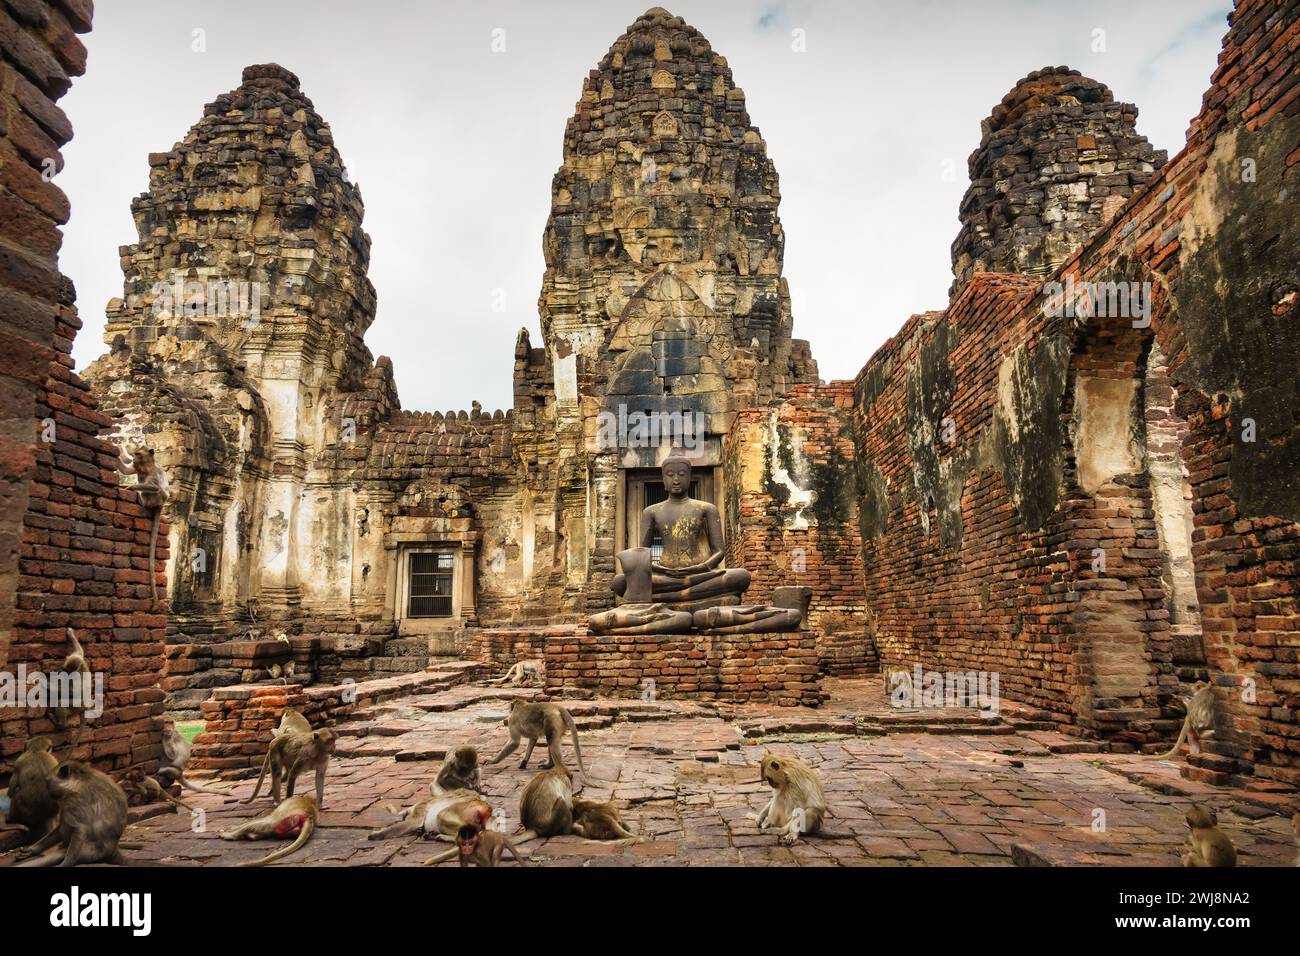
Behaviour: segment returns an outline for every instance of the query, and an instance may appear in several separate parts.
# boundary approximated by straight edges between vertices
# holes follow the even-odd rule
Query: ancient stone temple
[[[833,715],[815,729],[848,738],[888,731],[861,698],[835,699],[867,675],[992,675],[1011,714],[1005,732],[1050,733],[1057,754],[1086,746],[1111,756],[1163,751],[1182,724],[1181,701],[1205,681],[1213,698],[1213,730],[1174,775],[1271,797],[1300,786],[1300,608],[1300,441],[1295,384],[1300,107],[1295,59],[1296,0],[1241,0],[1186,146],[1170,159],[1136,133],[1136,108],[1075,70],[1050,66],[1018,81],[984,121],[954,241],[950,301],[906,320],[851,381],[821,382],[808,343],[795,338],[776,169],[726,61],[696,29],[659,7],[640,15],[587,76],[565,134],[543,241],[539,343],[521,330],[512,358],[514,408],[424,412],[403,408],[390,362],[365,347],[376,310],[360,186],[349,179],[330,129],[287,68],[251,65],[170,151],[149,155],[149,188],[131,203],[139,239],[120,250],[124,292],[108,304],[107,351],[77,379],[68,352],[78,320],[53,256],[67,203],[29,175],[41,147],[71,134],[53,103],[80,64],[63,34],[90,26],[69,0],[27,30],[46,46],[0,94],[36,124],[11,124],[0,155],[0,199],[23,212],[26,267],[6,279],[5,330],[29,361],[0,368],[39,440],[8,443],[11,557],[0,612],[9,660],[58,665],[66,627],[81,628],[91,657],[114,675],[105,721],[91,729],[92,759],[111,770],[156,762],[160,714],[206,720],[195,767],[243,772],[257,764],[286,703],[317,724],[376,718],[374,706],[541,659],[547,695],[668,715],[680,740],[716,739],[692,721],[735,721],[746,739],[778,735],[814,713]],[[167,582],[159,602],[148,597],[150,509],[114,476],[115,448],[151,447],[170,482],[153,580]],[[3,722],[16,736],[51,730],[38,711]],[[428,759],[428,741],[415,740],[399,759]]]

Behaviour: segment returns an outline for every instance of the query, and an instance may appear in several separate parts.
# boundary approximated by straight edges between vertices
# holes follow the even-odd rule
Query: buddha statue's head
[[[691,482],[692,470],[691,462],[684,456],[674,452],[662,462],[661,469],[661,474],[664,486],[670,496],[677,497],[687,494]]]

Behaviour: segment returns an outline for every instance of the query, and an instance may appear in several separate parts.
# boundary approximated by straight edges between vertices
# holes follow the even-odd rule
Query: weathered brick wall
[[[558,693],[567,688],[582,688],[617,696],[639,696],[649,694],[666,699],[698,699],[731,702],[770,702],[780,706],[817,706],[824,698],[821,687],[816,636],[810,631],[769,634],[594,635],[579,626],[571,634],[548,637],[545,648],[547,692]]]
[[[1120,469],[1095,489],[1080,487],[1098,443],[1079,439],[1086,396],[1105,393],[1098,379],[1140,386],[1151,338],[1159,342],[1187,429],[1182,455],[1192,490],[1194,560],[1208,665],[1218,690],[1218,732],[1204,755],[1192,758],[1192,775],[1223,782],[1254,774],[1255,785],[1300,783],[1297,578],[1300,567],[1300,494],[1291,478],[1300,464],[1293,357],[1300,348],[1293,295],[1297,222],[1289,203],[1300,184],[1297,1],[1263,0],[1238,5],[1201,115],[1193,122],[1187,146],[1090,243],[1062,265],[1057,280],[1148,282],[1155,301],[1145,329],[1121,318],[1048,317],[1042,279],[977,276],[943,313],[916,317],[870,361],[857,378],[858,451],[867,595],[884,661],[1000,671],[1003,694],[1044,707],[1075,727],[1135,743],[1174,729],[1174,711],[1154,721],[1150,711],[1177,687],[1159,559],[1150,554],[1156,534],[1145,472]],[[1115,654],[1131,672],[1121,694],[1107,695]],[[1116,631],[1146,635],[1126,649],[1107,636]],[[1092,563],[1096,546],[1107,554],[1104,571]]]
[[[546,627],[516,628],[468,629],[458,643],[458,649],[464,658],[489,664],[496,670],[504,671],[520,660],[543,658],[548,639],[573,635],[578,630],[576,625],[556,625]]]
[[[767,603],[776,587],[791,585],[810,587],[813,592],[807,627],[817,635],[819,660],[825,672],[844,676],[876,670],[875,650],[867,630],[861,544],[854,492],[853,383],[833,382],[827,385],[797,385],[779,406],[740,412],[727,437],[724,448],[727,565],[749,569],[753,578],[744,603]]]
[[[93,6],[86,0],[8,3],[0,11],[0,287],[0,380],[6,421],[0,431],[0,458],[4,463],[0,498],[0,663],[9,668],[55,669],[67,653],[66,627],[76,630],[93,671],[104,675],[104,713],[82,732],[78,754],[106,770],[154,764],[161,751],[161,689],[163,614],[149,600],[148,554],[151,518],[131,490],[120,487],[115,468],[117,450],[101,437],[112,422],[98,411],[84,383],[72,370],[71,345],[80,323],[75,311],[73,285],[58,272],[59,228],[69,217],[68,199],[46,176],[63,167],[58,148],[72,137],[71,125],[55,103],[85,67],[85,49],[75,34],[89,30]],[[56,732],[42,709],[0,712],[0,771],[21,750],[30,734],[51,733],[62,752],[68,735]],[[166,525],[159,530],[159,568],[166,566]]]

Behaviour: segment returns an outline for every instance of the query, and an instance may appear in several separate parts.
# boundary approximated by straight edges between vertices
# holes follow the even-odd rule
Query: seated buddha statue
[[[643,509],[641,547],[650,547],[656,535],[663,541],[662,557],[651,564],[651,602],[672,604],[676,610],[689,611],[725,605],[738,605],[751,579],[748,570],[723,568],[723,539],[720,513],[714,504],[690,498],[687,494],[692,474],[691,463],[683,456],[671,456],[663,462],[661,472],[668,499]],[[618,574],[611,585],[616,594],[623,597],[627,587],[626,574]]]
[[[670,456],[661,467],[667,499],[645,509],[642,516],[642,546],[620,552],[617,557],[621,570],[610,585],[623,602],[616,608],[590,616],[588,625],[594,634],[678,634],[694,629],[734,633],[755,633],[799,629],[808,605],[807,589],[779,588],[778,606],[741,606],[741,597],[752,579],[748,570],[723,568],[723,543],[720,513],[714,505],[688,497],[692,464],[682,456]],[[652,560],[651,545],[657,535],[664,542],[660,560]]]

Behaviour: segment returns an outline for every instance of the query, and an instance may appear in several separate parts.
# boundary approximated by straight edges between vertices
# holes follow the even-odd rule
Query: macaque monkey
[[[456,839],[458,849],[460,866],[496,867],[507,850],[513,859],[522,866],[528,865],[505,835],[496,831],[478,829],[471,825],[460,827]]]
[[[1194,692],[1190,698],[1184,698],[1186,714],[1180,733],[1173,747],[1167,752],[1157,755],[1149,755],[1151,759],[1167,759],[1177,754],[1185,739],[1189,739],[1189,753],[1194,754],[1201,752],[1200,739],[1214,737],[1214,716],[1215,700],[1213,688],[1204,682],[1197,681]]]
[[[780,838],[783,843],[794,844],[802,833],[815,833],[820,829],[826,810],[826,802],[823,790],[813,769],[797,757],[767,753],[761,760],[760,779],[777,791],[757,818],[759,829],[775,827],[783,831]]]
[[[305,845],[317,825],[319,810],[317,802],[313,797],[300,795],[288,797],[269,813],[218,835],[224,840],[258,840],[270,837],[278,839],[297,838],[290,846],[282,848],[258,860],[238,863],[237,867],[251,867],[268,865],[290,855]]]
[[[126,797],[121,787],[107,775],[78,761],[68,760],[59,764],[52,777],[52,787],[58,803],[58,818],[56,826],[40,840],[19,852],[20,866],[69,866],[103,862],[124,863],[118,845],[127,824],[128,810]]]
[[[301,713],[293,709],[286,709],[283,714],[279,725],[271,731],[273,738],[280,736],[287,732],[311,734],[312,730],[311,725]]]
[[[370,832],[367,839],[376,840],[420,834],[430,839],[440,836],[454,838],[462,826],[472,825],[480,829],[485,829],[493,809],[476,793],[467,789],[458,789],[420,801],[410,807],[396,811],[402,814],[401,819],[390,825]]]
[[[323,797],[326,772],[330,756],[335,752],[335,735],[329,728],[308,732],[284,729],[283,718],[280,732],[272,741],[265,757],[253,795],[240,802],[248,803],[257,798],[269,766],[271,770],[271,796],[276,803],[280,803],[280,781],[283,776],[287,787],[286,797],[292,797],[298,775],[308,769],[315,769],[316,807],[323,807]]]
[[[572,832],[587,839],[604,841],[621,839],[635,842],[640,839],[637,835],[627,830],[620,817],[617,809],[611,801],[603,803],[575,798],[573,802],[573,815]]]
[[[495,765],[517,749],[522,738],[529,738],[529,746],[519,767],[525,770],[538,739],[545,735],[549,752],[548,762],[543,765],[543,769],[563,766],[560,744],[566,730],[571,732],[578,766],[585,779],[586,775],[579,744],[576,724],[567,710],[555,703],[528,703],[517,699],[512,701],[510,713],[504,722],[509,731],[511,739],[496,756],[487,763]]]
[[[62,671],[76,676],[82,698],[78,705],[56,706],[51,707],[49,713],[51,719],[58,729],[65,730],[74,725],[74,716],[76,729],[71,743],[74,750],[79,741],[84,724],[84,713],[90,702],[85,697],[89,687],[90,670],[85,653],[72,628],[67,626],[66,635],[72,649],[65,659]]]
[[[521,794],[519,807],[521,821],[526,830],[515,841],[517,845],[537,837],[549,837],[571,833],[573,829],[573,804],[572,775],[562,764],[536,774],[527,784]]]
[[[58,809],[58,802],[53,786],[52,778],[58,762],[51,752],[51,742],[48,737],[40,736],[29,739],[24,751],[15,761],[7,792],[9,800],[6,819],[9,828],[25,828],[38,839],[46,835],[54,823]]]
[[[541,685],[544,680],[545,665],[542,659],[527,659],[516,662],[507,672],[505,676],[493,682],[495,684],[510,684],[514,686],[526,686]]]
[[[1238,854],[1230,840],[1217,825],[1217,816],[1214,810],[1194,805],[1185,813],[1189,832],[1186,845],[1187,851],[1182,857],[1182,866],[1187,867],[1235,867]]]
[[[168,792],[157,779],[146,775],[142,769],[137,767],[127,772],[120,784],[127,798],[128,806],[139,806],[162,801],[193,811],[193,807]]]
[[[191,752],[191,745],[175,727],[171,721],[164,721],[163,745],[163,759],[159,770],[156,775],[167,787],[174,783],[179,783],[183,788],[200,793],[228,796],[225,791],[207,788],[192,783],[183,775]]]
[[[477,749],[468,745],[459,747],[447,757],[431,787],[432,792],[435,796],[459,789],[465,789],[482,792]]]
[[[123,457],[117,462],[117,470],[124,475],[134,475],[136,479],[135,490],[141,505],[154,513],[150,538],[149,555],[150,588],[152,600],[157,602],[156,583],[156,545],[163,506],[172,498],[169,484],[163,471],[156,463],[153,451],[146,448],[138,448],[132,454],[129,462]]]

